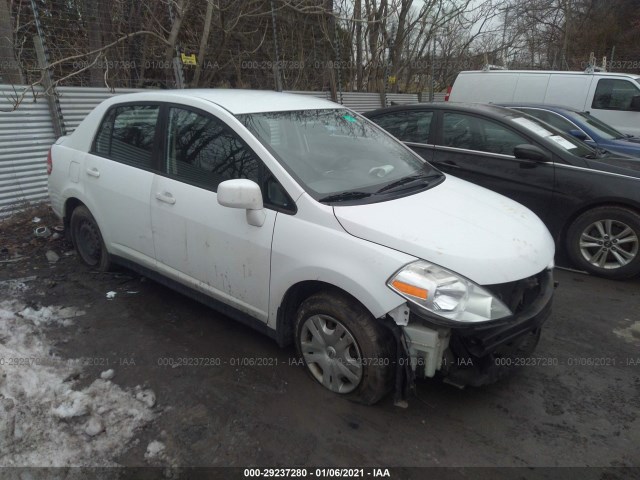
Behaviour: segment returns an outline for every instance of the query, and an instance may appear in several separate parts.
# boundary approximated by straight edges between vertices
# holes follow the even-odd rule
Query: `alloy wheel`
[[[638,255],[640,242],[638,236],[630,226],[618,220],[606,219],[593,222],[583,231],[580,237],[580,251],[585,260],[594,266],[605,269],[615,269],[623,267],[632,262]]]

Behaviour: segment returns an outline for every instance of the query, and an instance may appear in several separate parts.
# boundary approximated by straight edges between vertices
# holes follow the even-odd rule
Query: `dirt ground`
[[[389,397],[374,407],[365,407],[340,399],[313,382],[296,362],[293,349],[280,349],[272,340],[156,283],[125,270],[110,274],[95,273],[82,266],[64,238],[35,238],[32,230],[38,226],[54,227],[58,221],[44,209],[0,222],[0,281],[20,278],[27,287],[19,292],[0,289],[0,301],[19,296],[22,307],[38,312],[48,306],[73,307],[77,313],[72,322],[49,323],[39,330],[58,359],[84,359],[72,379],[64,379],[77,390],[90,387],[102,372],[112,368],[118,394],[136,396],[141,390],[152,391],[156,400],[149,409],[151,420],[143,420],[109,460],[124,466],[238,467],[349,466],[395,467],[392,478],[428,478],[424,471],[407,467],[449,467],[431,478],[580,478],[617,479],[640,478],[640,279],[618,283],[564,270],[555,271],[558,282],[553,311],[531,363],[500,383],[485,388],[460,390],[436,380],[420,381],[407,409],[396,408]],[[20,453],[19,441],[8,451],[0,445],[0,466],[15,465],[11,457]],[[73,418],[60,427],[63,433],[79,425]],[[579,469],[531,469],[531,467],[591,467]],[[51,249],[59,258],[51,263],[45,254]],[[496,470],[492,467],[522,467],[515,470]],[[88,444],[101,435],[84,439]],[[33,224],[34,215],[42,220]]]

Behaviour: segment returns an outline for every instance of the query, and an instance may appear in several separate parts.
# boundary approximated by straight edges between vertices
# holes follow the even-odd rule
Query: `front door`
[[[217,203],[216,191],[220,182],[231,179],[244,178],[259,182],[262,166],[259,159],[236,134],[218,118],[199,110],[167,105],[162,161],[163,175],[156,176],[152,189],[151,208],[151,219],[156,256],[160,272],[190,286],[265,322],[268,316],[271,243],[277,212],[267,209],[265,222],[260,228],[247,223],[245,210],[223,207]]]

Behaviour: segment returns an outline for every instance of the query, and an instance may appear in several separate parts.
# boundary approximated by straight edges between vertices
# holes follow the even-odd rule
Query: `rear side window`
[[[403,112],[395,112],[376,117],[372,119],[377,124],[397,138],[405,142],[422,143],[429,143],[429,133],[433,116],[433,112],[419,111],[405,111]]]
[[[212,116],[200,114],[193,111],[179,108],[169,108],[168,127],[166,142],[165,171],[180,180],[215,191],[221,182],[232,179],[249,179],[259,183],[260,173],[260,161],[238,136],[223,123]]]
[[[146,169],[152,169],[152,155],[156,133],[156,129],[159,113],[159,105],[129,105],[114,108],[108,112],[100,127],[95,140],[92,153],[102,156],[133,166]]]
[[[630,81],[615,79],[600,79],[598,82],[592,105],[592,108],[598,109],[615,110],[630,111],[633,97],[640,95],[640,89]]]

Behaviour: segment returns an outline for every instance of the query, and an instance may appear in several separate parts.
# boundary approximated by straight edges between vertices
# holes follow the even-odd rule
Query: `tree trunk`
[[[194,77],[192,83],[192,87],[197,87],[199,82],[203,62],[205,58],[206,48],[209,36],[213,11],[213,0],[207,0],[207,7],[203,30],[197,60],[197,64],[195,68]]]
[[[172,26],[168,41],[168,44],[165,51],[165,63],[171,63],[175,53],[175,48],[182,23],[188,0],[177,0]]]
[[[13,41],[13,24],[8,3],[9,0],[0,0],[0,82],[19,85],[24,83],[22,71],[16,59]]]
[[[363,87],[363,66],[362,62],[363,58],[362,39],[363,41],[362,32],[362,7],[361,0],[356,0],[355,6],[354,17],[356,24],[355,26],[356,30],[356,67],[357,87],[357,91],[362,91]]]
[[[87,30],[88,44],[88,50],[92,51],[100,49],[103,45],[102,40],[102,30],[99,19],[99,0],[84,0],[83,7],[83,12],[85,19],[84,25]],[[102,69],[99,65],[95,65],[89,69],[90,77],[90,86],[95,87],[104,86],[103,73]],[[91,61],[94,59],[90,58],[86,61]]]

